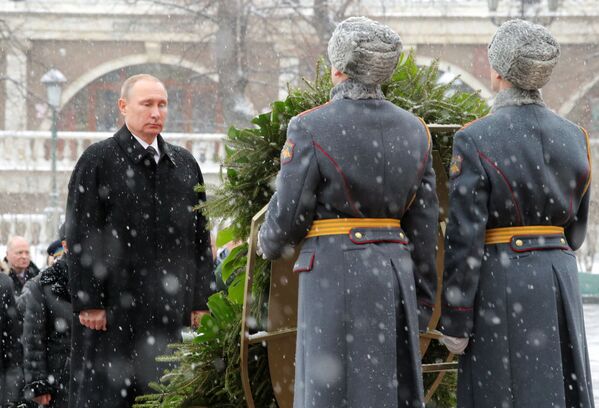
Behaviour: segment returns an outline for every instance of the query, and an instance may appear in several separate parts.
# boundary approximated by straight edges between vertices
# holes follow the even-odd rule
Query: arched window
[[[574,92],[570,92],[570,97],[560,108],[558,113],[566,117],[570,120],[586,128],[592,136],[596,135],[599,131],[599,74],[592,78],[587,78],[587,82],[582,84]]]
[[[487,100],[492,99],[492,94],[485,84],[468,71],[456,65],[441,60],[438,62],[439,66],[439,72],[438,83],[447,83],[449,82],[459,75],[459,78],[455,81],[453,83],[451,90],[467,92],[480,91],[481,97]],[[434,58],[418,55],[416,59],[417,64],[421,66],[427,66],[433,64]]]
[[[167,89],[169,100],[169,114],[165,128],[166,132],[211,133],[224,131],[222,109],[218,96],[217,84],[208,77],[188,69],[170,65],[158,64],[145,64],[125,67],[106,74],[96,79],[76,94],[62,109],[59,124],[59,129],[65,131],[115,131],[123,124],[117,106],[121,86],[125,79],[133,75],[143,73],[153,75],[163,81]]]

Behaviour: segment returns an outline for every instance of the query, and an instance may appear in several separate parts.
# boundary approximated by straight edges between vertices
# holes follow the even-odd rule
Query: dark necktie
[[[157,151],[152,146],[148,146],[146,149],[146,150],[151,156],[154,161],[155,159],[156,154],[157,156]]]

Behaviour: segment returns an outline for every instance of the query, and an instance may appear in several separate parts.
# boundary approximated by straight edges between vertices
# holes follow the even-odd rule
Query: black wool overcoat
[[[29,399],[46,394],[51,394],[52,398],[49,407],[54,408],[66,407],[68,403],[69,369],[70,363],[72,307],[71,307],[66,262],[64,258],[60,258],[51,266],[25,283],[20,300],[24,305],[23,330],[22,340],[23,348],[23,367],[25,382],[24,395]]]
[[[204,217],[192,208],[205,198],[205,194],[193,191],[195,186],[204,182],[198,163],[188,151],[168,143],[159,135],[158,141],[161,158],[157,164],[124,125],[113,137],[90,146],[78,161],[70,179],[66,219],[66,232],[69,249],[68,265],[74,315],[70,407],[128,407],[135,395],[148,392],[147,383],[158,378],[164,368],[155,362],[155,357],[166,352],[166,344],[180,340],[181,326],[188,325],[192,311],[206,309],[206,302],[210,293],[213,266],[209,232]],[[82,310],[100,308],[107,310],[108,331],[92,331],[79,324],[77,314]]]
[[[19,341],[19,337],[21,333],[21,327],[19,319],[11,279],[5,274],[0,272],[0,406],[19,400],[23,380],[22,363],[22,349]]]

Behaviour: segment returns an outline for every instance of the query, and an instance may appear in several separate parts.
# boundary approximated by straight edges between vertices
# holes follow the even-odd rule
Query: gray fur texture
[[[397,64],[402,48],[401,40],[398,34],[387,26],[364,17],[351,17],[338,24],[328,44],[328,54],[330,61],[333,66],[353,79],[364,84],[382,84],[391,76]]]
[[[365,84],[351,79],[342,82],[335,86],[331,91],[331,100],[346,99],[358,100],[361,99],[384,99],[384,95],[382,92],[380,85],[372,84],[374,85]]]
[[[549,80],[553,69],[557,62],[560,55],[560,47],[557,41],[545,27],[522,20],[516,19],[505,22],[499,27],[489,45],[488,54],[490,65],[505,79],[517,87],[526,90],[541,89]]]
[[[513,88],[505,89],[497,94],[494,101],[492,110],[493,112],[502,107],[509,106],[518,106],[532,104],[537,104],[543,106],[545,106],[544,102],[538,89],[531,90],[527,90],[515,87]]]

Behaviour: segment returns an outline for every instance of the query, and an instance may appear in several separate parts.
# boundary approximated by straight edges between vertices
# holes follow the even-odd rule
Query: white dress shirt
[[[154,157],[155,162],[158,163],[160,159],[160,150],[159,150],[157,138],[156,137],[152,143],[153,144],[149,144],[134,134],[132,133],[133,137],[141,144],[144,149],[145,150],[148,146],[152,146],[155,149],[156,153]]]

